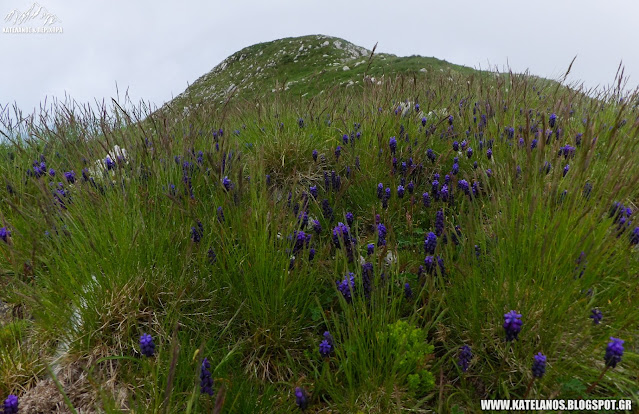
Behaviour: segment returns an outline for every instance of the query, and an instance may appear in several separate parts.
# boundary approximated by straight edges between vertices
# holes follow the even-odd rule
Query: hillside
[[[339,38],[321,35],[310,35],[301,37],[281,39],[249,46],[228,57],[209,72],[199,78],[169,104],[175,107],[184,107],[206,103],[221,103],[232,94],[246,99],[268,93],[285,91],[292,96],[300,96],[320,94],[336,86],[353,87],[361,87],[367,74],[366,81],[381,85],[386,78],[393,78],[401,74],[407,74],[424,77],[433,71],[460,73],[473,73],[473,69],[449,63],[439,59],[419,56],[399,57],[391,54],[375,53],[371,60],[371,50],[358,46]]]

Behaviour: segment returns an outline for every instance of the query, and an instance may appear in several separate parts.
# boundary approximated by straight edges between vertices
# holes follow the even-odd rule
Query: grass
[[[222,105],[211,102],[185,114],[178,105],[155,112],[125,111],[117,105],[98,114],[74,106],[55,108],[42,123],[30,125],[31,136],[15,136],[0,149],[0,173],[3,178],[1,224],[11,235],[0,241],[1,300],[11,306],[0,327],[0,394],[17,394],[26,413],[48,392],[72,411],[162,413],[185,412],[295,412],[295,388],[308,392],[309,412],[477,412],[481,398],[604,398],[637,400],[638,255],[632,236],[635,226],[620,224],[621,215],[610,214],[614,201],[637,210],[639,169],[635,156],[638,133],[636,95],[588,97],[577,90],[527,76],[429,71],[426,78],[386,76],[385,82],[296,93],[274,94],[258,87],[252,100],[239,96]],[[620,363],[599,379],[609,336],[625,339],[625,352]],[[523,327],[516,341],[506,342],[502,316],[513,309],[522,314]],[[423,240],[435,227],[438,210],[445,218],[429,270]],[[205,356],[211,363],[215,396],[199,393],[200,364]],[[549,358],[545,376],[532,382],[531,364],[538,351]],[[157,348],[153,357],[142,356],[138,342],[143,332],[152,335]],[[460,346],[470,345],[473,355],[467,372],[457,364]],[[347,223],[346,212],[355,215],[347,238],[332,232],[339,222]],[[318,348],[327,330],[333,338],[333,351],[323,358]],[[589,316],[593,307],[602,310],[604,320],[595,326]],[[377,198],[378,182],[392,195],[385,203]],[[377,220],[387,227],[386,244],[379,243]],[[416,68],[422,63],[409,58],[390,64]],[[336,71],[329,82],[338,86],[345,71]],[[449,174],[447,201],[438,195]],[[43,175],[33,174],[40,161],[47,165]],[[388,146],[391,136],[398,138],[395,155]],[[458,186],[461,179],[469,182],[469,196]],[[295,242],[300,232],[311,235],[310,241]],[[454,151],[453,142],[466,141],[464,150]],[[103,161],[110,152],[114,163],[109,170]],[[430,206],[423,205],[422,193],[429,192]],[[352,273],[353,285],[338,285]],[[75,171],[75,181],[64,178],[66,171]],[[440,175],[438,190],[432,191],[436,173]],[[318,186],[317,198],[310,195],[310,186]],[[406,99],[408,110],[395,110]],[[118,160],[116,145],[126,150]],[[459,173],[451,174],[457,156]],[[413,296],[404,295],[408,282]],[[398,185],[407,188],[399,198]],[[575,148],[564,155],[566,144]]]

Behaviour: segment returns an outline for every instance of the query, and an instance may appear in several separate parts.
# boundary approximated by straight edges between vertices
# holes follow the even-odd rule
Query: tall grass
[[[531,380],[532,355],[541,352],[548,356],[547,374],[532,385],[533,398],[636,398],[637,280],[639,264],[632,236],[635,227],[610,210],[616,201],[636,211],[639,171],[635,155],[639,128],[636,95],[620,96],[617,90],[594,98],[570,87],[518,75],[460,75],[430,74],[428,83],[402,77],[357,89],[336,89],[315,98],[268,94],[254,101],[231,100],[221,106],[202,106],[187,113],[125,109],[119,103],[96,112],[72,104],[57,106],[37,120],[24,120],[19,133],[11,134],[0,150],[1,198],[0,225],[11,233],[0,245],[1,300],[10,304],[0,331],[0,393],[16,393],[28,408],[43,393],[42,379],[58,381],[70,406],[112,412],[293,412],[296,386],[306,389],[311,409],[343,412],[478,411],[480,398],[523,398]],[[622,363],[607,373],[590,393],[585,392],[603,369],[606,344],[610,335],[627,341]],[[522,314],[523,328],[516,341],[505,341],[502,316],[512,309]],[[216,395],[199,394],[200,365],[204,357],[211,361]],[[151,333],[158,349],[153,357],[142,357],[138,343],[141,333]],[[437,230],[437,211],[445,218],[433,255],[423,249],[426,235]],[[456,364],[460,346],[469,344],[474,356],[466,373]],[[353,212],[352,242],[332,231]],[[317,350],[326,330],[333,337],[333,352],[323,357]],[[348,297],[338,286],[351,272],[354,280]],[[432,188],[437,173],[440,191],[448,175],[449,199]],[[596,326],[588,316],[593,308],[601,309],[604,321]],[[377,183],[392,191],[388,201],[378,199]],[[387,227],[386,244],[379,243],[377,220]],[[467,180],[471,194],[465,194],[458,182]],[[392,135],[398,140],[394,154],[388,144]],[[423,205],[422,193],[430,193],[430,206]],[[424,257],[432,255],[435,265],[430,270]],[[311,238],[298,244],[300,231]],[[457,156],[458,174],[451,173]]]

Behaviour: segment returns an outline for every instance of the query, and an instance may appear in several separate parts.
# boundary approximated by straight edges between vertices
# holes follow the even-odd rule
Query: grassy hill
[[[209,72],[198,79],[168,105],[178,107],[195,107],[207,103],[223,103],[225,99],[232,95],[240,99],[249,99],[270,94],[285,92],[292,97],[313,96],[327,92],[334,88],[342,86],[361,90],[364,82],[380,84],[399,75],[413,75],[420,78],[428,78],[428,74],[439,71],[456,74],[469,74],[475,70],[437,59],[418,56],[400,57],[390,54],[374,54],[369,50],[338,38],[320,35],[312,35],[293,38],[288,38],[258,44],[247,47],[231,55]]]
[[[635,217],[639,198],[639,115],[636,95],[595,99],[557,83],[528,76],[481,73],[432,59],[378,56],[364,76],[368,52],[338,39],[311,36],[257,45],[234,55],[162,110],[151,113],[125,112],[118,104],[97,113],[59,106],[25,134],[0,147],[0,394],[11,410],[18,397],[20,413],[239,413],[342,412],[346,413],[479,412],[484,399],[628,399],[637,406],[639,231]]]

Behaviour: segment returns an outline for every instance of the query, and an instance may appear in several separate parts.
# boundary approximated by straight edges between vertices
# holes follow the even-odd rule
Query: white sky
[[[434,57],[473,67],[504,66],[508,63],[513,70],[519,72],[529,69],[532,74],[552,78],[562,76],[573,57],[578,55],[569,80],[582,80],[587,87],[612,84],[619,63],[623,60],[631,89],[639,85],[639,33],[636,21],[639,16],[639,0],[550,0],[532,1],[508,0],[366,1],[354,0],[192,1],[178,2],[138,0],[38,0],[40,4],[61,20],[53,26],[63,26],[63,34],[0,34],[0,105],[16,103],[25,113],[30,113],[48,96],[64,99],[65,93],[81,103],[108,100],[116,94],[116,82],[121,93],[127,89],[135,103],[142,99],[160,105],[183,91],[187,86],[231,54],[246,46],[285,37],[318,34],[340,37],[369,49],[378,41],[378,51],[404,56],[415,54]],[[0,27],[11,27],[4,17],[13,10],[27,11],[34,0],[3,0],[0,4]],[[40,25],[34,22],[24,26]]]

